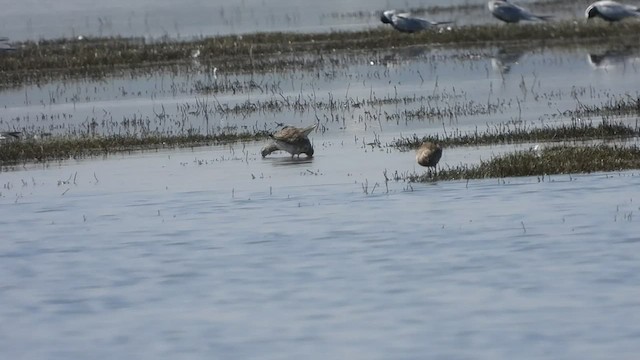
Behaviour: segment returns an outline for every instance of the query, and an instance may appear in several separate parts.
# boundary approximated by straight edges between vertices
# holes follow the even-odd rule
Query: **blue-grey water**
[[[390,6],[413,7],[430,4],[413,0],[391,4],[388,0],[366,1],[342,1],[332,0],[320,2],[315,1],[267,0],[215,1],[188,0],[177,3],[165,0],[101,1],[64,0],[53,5],[47,0],[31,0],[14,3],[5,7],[0,15],[0,33],[17,40],[59,37],[96,36],[142,36],[152,38],[167,36],[171,38],[191,38],[195,36],[243,33],[259,31],[322,31],[358,29],[379,24],[379,17],[341,17],[332,15],[357,11],[372,12],[383,10]]]
[[[0,347],[7,358],[33,359],[194,358],[291,359],[305,358],[396,359],[538,359],[635,359],[639,350],[640,278],[639,171],[544,177],[423,184],[385,183],[382,171],[406,171],[416,169],[410,154],[365,151],[354,145],[325,147],[313,160],[257,159],[257,145],[233,149],[222,147],[152,153],[59,164],[2,174],[0,265],[2,269]],[[456,162],[473,148],[448,152],[448,161]]]
[[[382,140],[415,133],[486,130],[488,124],[519,123],[546,126],[574,120],[600,122],[601,117],[575,117],[572,113],[587,106],[600,107],[634,99],[639,95],[637,84],[640,68],[640,51],[633,48],[620,50],[613,46],[581,48],[527,50],[522,48],[450,49],[415,47],[351,55],[342,53],[329,55],[317,70],[238,74],[218,68],[214,74],[212,66],[200,66],[176,72],[154,72],[129,76],[112,76],[100,81],[82,80],[56,81],[3,90],[0,99],[0,129],[19,131],[32,135],[51,133],[59,135],[98,134],[137,134],[152,132],[170,134],[224,130],[230,128],[239,130],[272,129],[279,123],[302,125],[319,122],[324,133],[349,137],[364,135],[369,140],[378,135]],[[236,84],[235,89],[215,93],[198,91],[198,84],[208,86]],[[437,116],[411,116],[407,112],[419,113],[432,109]],[[197,111],[198,104],[208,109],[209,117]],[[299,103],[307,106],[301,110],[284,105]],[[260,108],[261,104],[279,104],[281,108]],[[636,117],[626,117],[620,120],[635,125]],[[368,104],[370,100],[385,100]],[[333,101],[333,108],[326,105]],[[227,111],[216,111],[221,107]]]
[[[273,129],[280,123],[320,126],[311,136],[316,153],[312,159],[294,159],[279,153],[262,160],[260,141],[186,149],[162,149],[0,168],[0,357],[15,359],[464,359],[636,359],[640,349],[640,171],[410,184],[384,179],[422,170],[412,154],[385,145],[404,136],[588,122],[615,121],[637,127],[638,115],[579,116],[579,110],[638,98],[638,50],[605,44],[589,47],[444,49],[419,47],[369,52],[327,54],[323,65],[311,70],[237,74],[198,61],[180,70],[115,75],[100,79],[55,80],[0,90],[0,131],[22,131],[25,137],[53,135],[174,134]],[[83,2],[64,1],[51,10],[38,1],[18,2],[0,12],[0,34],[15,39],[80,35],[192,36],[239,32],[240,25],[265,26],[268,30],[329,31],[335,26],[378,20],[360,16],[329,16],[363,10],[361,2],[268,3],[248,1],[237,3],[185,2],[178,11],[169,2],[95,2],[89,11]],[[445,148],[440,168],[472,163],[537,144]],[[374,2],[375,8],[425,6],[433,2]],[[236,84],[216,94],[196,90],[199,85]],[[255,111],[233,110],[236,106],[270,103],[282,106]],[[261,23],[265,11],[288,22]],[[410,114],[434,109],[438,115],[419,117]],[[206,104],[208,117],[195,110]],[[298,101],[302,108],[284,106]]]
[[[323,1],[301,0],[247,0],[233,1],[211,0],[186,0],[178,2],[165,0],[113,0],[109,1],[87,0],[64,0],[53,3],[47,0],[24,0],[4,4],[0,13],[0,36],[8,37],[16,41],[86,36],[134,36],[155,39],[163,38],[182,39],[204,36],[276,31],[317,32],[358,30],[381,26],[379,18],[381,11],[389,9],[407,10],[439,5],[443,10],[436,14],[421,14],[421,16],[440,21],[454,21],[458,25],[485,23],[499,23],[487,10],[485,1],[458,0],[445,2],[436,0],[352,0],[348,1],[330,0]],[[547,14],[552,12],[556,19],[582,19],[588,0],[579,0],[573,3],[560,2],[554,9],[544,8],[540,10]],[[459,5],[472,5],[468,10],[456,10]],[[526,6],[530,1],[517,2]]]

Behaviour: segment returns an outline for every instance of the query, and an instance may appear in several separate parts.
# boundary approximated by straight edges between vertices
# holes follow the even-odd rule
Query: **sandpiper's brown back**
[[[264,157],[274,151],[279,150],[286,151],[293,155],[298,155],[303,153],[310,157],[313,156],[314,152],[313,147],[308,137],[309,133],[315,129],[317,125],[313,125],[305,128],[299,128],[291,126],[286,126],[272,135],[273,142],[262,149],[262,156]]]
[[[434,143],[430,142],[425,142],[420,146],[416,152],[416,159],[419,165],[427,167],[435,167],[439,161],[442,155],[442,148],[438,145]]]
[[[301,136],[299,129],[291,126],[285,126],[285,127],[278,131],[272,134],[272,138],[276,140],[284,141],[288,141],[289,142],[294,141],[300,138]]]
[[[271,136],[276,140],[290,142],[297,142],[308,137],[308,134],[315,129],[316,125],[311,126],[306,128],[298,128],[291,126],[286,126],[277,132]]]

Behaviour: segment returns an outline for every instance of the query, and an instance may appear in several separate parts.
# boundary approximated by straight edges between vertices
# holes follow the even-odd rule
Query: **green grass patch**
[[[601,106],[593,105],[591,106],[578,103],[578,108],[574,111],[568,111],[562,112],[564,116],[582,117],[589,116],[609,116],[613,115],[617,116],[632,115],[636,115],[640,114],[640,97],[635,97],[628,96],[625,98],[614,98],[609,100]]]
[[[452,180],[538,176],[561,174],[584,173],[614,171],[634,169],[640,169],[640,150],[637,146],[629,147],[599,145],[597,146],[557,146],[543,149],[539,151],[520,151],[492,158],[477,165],[465,165],[448,168],[437,171],[427,171],[422,174],[407,174],[396,178],[400,180],[406,180],[412,182],[429,182],[443,180]]]
[[[540,128],[508,123],[504,124],[498,124],[483,131],[476,130],[470,133],[454,132],[445,136],[431,135],[420,137],[415,134],[411,137],[397,139],[389,145],[403,150],[417,149],[424,141],[436,142],[444,147],[461,146],[474,146],[494,144],[507,144],[552,141],[566,141],[620,138],[627,138],[640,136],[640,130],[637,126],[633,127],[620,123],[614,123],[604,120],[597,125],[584,121],[573,121],[569,124],[557,126]]]
[[[214,135],[148,136],[143,137],[125,136],[92,137],[80,138],[57,138],[42,140],[26,140],[10,141],[0,144],[0,166],[5,166],[31,162],[42,162],[56,160],[63,160],[105,155],[121,152],[127,152],[143,150],[153,150],[169,148],[192,147],[222,144],[243,141],[253,141],[267,138],[269,133],[265,131],[258,131],[254,133],[222,133]]]
[[[488,44],[527,43],[531,46],[601,43],[604,38],[609,43],[637,45],[636,34],[640,32],[640,22],[630,21],[611,25],[600,22],[566,21],[510,25],[500,24],[474,25],[437,29],[414,34],[404,34],[382,26],[360,31],[319,33],[285,33],[281,32],[218,36],[186,41],[147,41],[141,38],[103,38],[44,40],[36,42],[17,43],[15,52],[0,57],[0,86],[14,86],[24,83],[71,76],[100,77],[130,69],[171,67],[177,64],[191,66],[194,52],[199,52],[198,63],[217,67],[227,72],[260,72],[323,65],[321,58],[336,51],[357,51],[395,48],[416,45],[444,45],[456,47],[484,46]]]

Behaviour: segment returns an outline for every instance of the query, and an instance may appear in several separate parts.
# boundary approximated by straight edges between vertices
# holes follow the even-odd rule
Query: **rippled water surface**
[[[412,154],[386,145],[406,135],[444,134],[516,126],[548,126],[571,122],[601,122],[602,116],[581,116],[579,111],[638,97],[638,51],[601,45],[588,48],[542,49],[493,48],[456,50],[413,48],[365,53],[327,54],[319,67],[281,72],[234,74],[197,63],[185,69],[108,77],[99,81],[78,79],[1,90],[0,131],[18,130],[31,135],[95,135],[272,130],[282,123],[320,126],[311,135],[316,155],[309,159],[277,154],[261,159],[262,141],[183,149],[163,149],[8,168],[0,170],[0,320],[0,347],[3,357],[17,359],[425,359],[635,359],[640,351],[640,171],[412,184],[390,180],[394,175],[421,171]],[[533,144],[445,148],[440,168],[471,163]],[[604,118],[636,126],[638,117],[611,113]],[[202,84],[230,86],[215,93],[197,90]],[[146,13],[134,6],[132,28]],[[30,36],[40,34],[33,20]]]
[[[384,183],[383,170],[413,170],[414,162],[403,153],[370,153],[349,144],[324,148],[314,160],[256,159],[257,146],[248,146],[244,150],[221,147],[162,152],[69,163],[2,174],[0,264],[2,269],[0,346],[6,356],[25,359],[47,359],[136,357],[141,359],[205,357],[287,359],[306,358],[465,358],[472,359],[546,358],[569,359],[634,358],[638,353],[640,233],[638,222],[640,173],[635,172],[511,179],[426,184]]]
[[[457,130],[470,131],[509,122],[534,126],[542,126],[575,120],[574,112],[589,107],[600,107],[622,101],[633,101],[639,94],[637,84],[640,68],[640,49],[594,46],[587,48],[547,49],[499,48],[448,49],[417,47],[366,52],[329,54],[311,70],[295,68],[290,71],[246,74],[237,74],[198,63],[173,71],[154,71],[122,77],[113,76],[100,81],[76,80],[53,82],[3,90],[0,99],[0,130],[20,130],[31,136],[49,132],[56,135],[101,134],[142,134],[153,132],[168,134],[237,130],[270,130],[283,123],[301,126],[315,122],[321,123],[320,133],[350,137],[362,135],[371,140],[375,137],[395,137],[424,131],[445,133]],[[581,116],[580,120],[601,121],[597,117],[590,120]],[[634,125],[636,118],[623,119]]]

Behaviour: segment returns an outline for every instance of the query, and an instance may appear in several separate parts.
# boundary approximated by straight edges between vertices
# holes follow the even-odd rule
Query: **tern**
[[[10,131],[8,132],[0,132],[0,141],[3,141],[9,138],[19,139],[21,134],[21,132],[15,131]]]
[[[640,16],[640,9],[637,7],[626,5],[613,1],[597,1],[587,7],[585,11],[585,16],[588,20],[595,17],[599,17],[608,22],[614,22],[622,20],[629,17],[636,17]]]
[[[509,2],[508,0],[492,0],[487,3],[488,8],[492,15],[498,19],[508,23],[517,23],[521,21],[538,21],[540,20],[545,21],[553,17],[551,16],[534,14],[527,9]]]
[[[446,24],[450,24],[451,21],[436,22],[421,18],[415,17],[408,13],[399,13],[395,10],[388,10],[383,12],[380,19],[382,23],[389,24],[395,29],[401,32],[410,33],[418,32],[434,26]]]
[[[16,50],[16,48],[12,46],[9,42],[9,39],[6,37],[0,37],[0,53],[11,52],[12,52]]]

